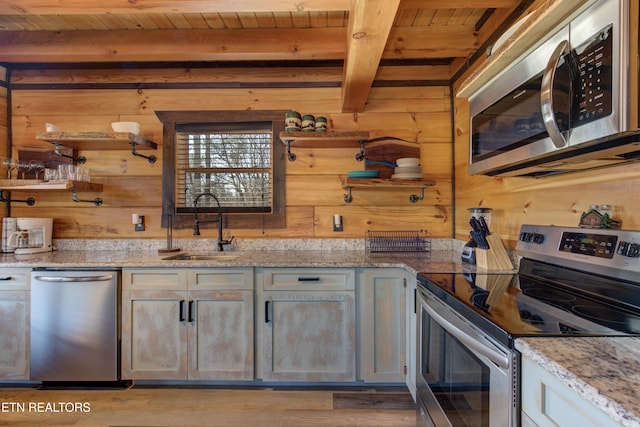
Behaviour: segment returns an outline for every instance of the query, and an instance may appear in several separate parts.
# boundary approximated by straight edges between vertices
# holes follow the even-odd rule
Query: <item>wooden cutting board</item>
[[[420,148],[419,143],[389,140],[382,140],[369,143],[365,145],[365,159],[371,161],[387,161],[393,163],[399,158],[420,158]],[[385,165],[371,164],[365,164],[365,169],[370,170],[380,170],[380,178],[390,178],[394,172],[394,168]]]

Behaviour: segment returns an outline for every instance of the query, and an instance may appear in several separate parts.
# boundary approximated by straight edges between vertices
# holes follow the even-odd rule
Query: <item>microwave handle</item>
[[[564,40],[555,49],[547,65],[542,78],[541,91],[541,112],[544,125],[550,137],[552,142],[557,148],[561,148],[567,145],[566,139],[560,130],[557,124],[554,112],[553,97],[553,86],[556,70],[562,55],[568,52],[568,41]]]

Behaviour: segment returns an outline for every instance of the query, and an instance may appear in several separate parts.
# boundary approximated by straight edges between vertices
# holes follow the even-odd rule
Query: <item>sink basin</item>
[[[202,260],[211,260],[218,261],[231,260],[239,258],[241,256],[238,254],[221,254],[217,255],[215,254],[211,255],[201,254],[191,254],[185,253],[183,254],[179,254],[164,258],[162,260],[195,260],[193,261]]]

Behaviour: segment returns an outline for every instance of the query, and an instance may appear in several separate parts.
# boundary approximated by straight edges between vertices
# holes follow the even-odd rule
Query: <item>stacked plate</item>
[[[393,179],[402,179],[409,180],[422,179],[423,177],[422,171],[420,165],[420,158],[399,158],[396,162],[397,166],[395,169],[395,173],[390,177]]]
[[[350,178],[378,178],[379,176],[379,170],[357,170],[353,171],[349,171],[347,175],[349,179]]]

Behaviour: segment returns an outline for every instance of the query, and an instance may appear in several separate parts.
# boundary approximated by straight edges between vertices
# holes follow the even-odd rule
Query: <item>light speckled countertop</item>
[[[607,337],[551,338],[527,338],[517,339],[515,343],[516,349],[533,360],[587,400],[607,414],[618,423],[625,426],[640,426],[640,338],[632,337]]]
[[[460,263],[460,253],[453,251],[432,251],[431,253],[379,254],[368,255],[365,251],[357,250],[275,250],[224,252],[220,255],[238,254],[238,258],[217,260],[163,260],[175,254],[159,254],[155,251],[133,250],[95,250],[89,251],[66,250],[30,255],[17,255],[7,254],[0,256],[0,267],[23,267],[84,268],[158,267],[312,267],[395,267],[408,268],[416,272],[422,271],[443,272],[475,271],[475,267]],[[193,250],[187,253],[198,253]]]
[[[244,239],[234,242],[234,247],[223,252],[214,252],[216,240],[204,239],[175,239],[173,247],[182,248],[180,252],[159,254],[157,249],[166,247],[166,241],[150,239],[60,240],[53,241],[58,250],[41,254],[23,255],[5,254],[0,256],[0,267],[109,268],[132,267],[337,267],[408,267],[415,272],[424,271],[442,272],[475,271],[475,267],[461,262],[460,255],[464,242],[448,239],[431,239],[431,252],[385,253],[367,255],[364,239]],[[163,259],[181,253],[216,255],[238,255],[238,258],[219,260],[167,260]]]

